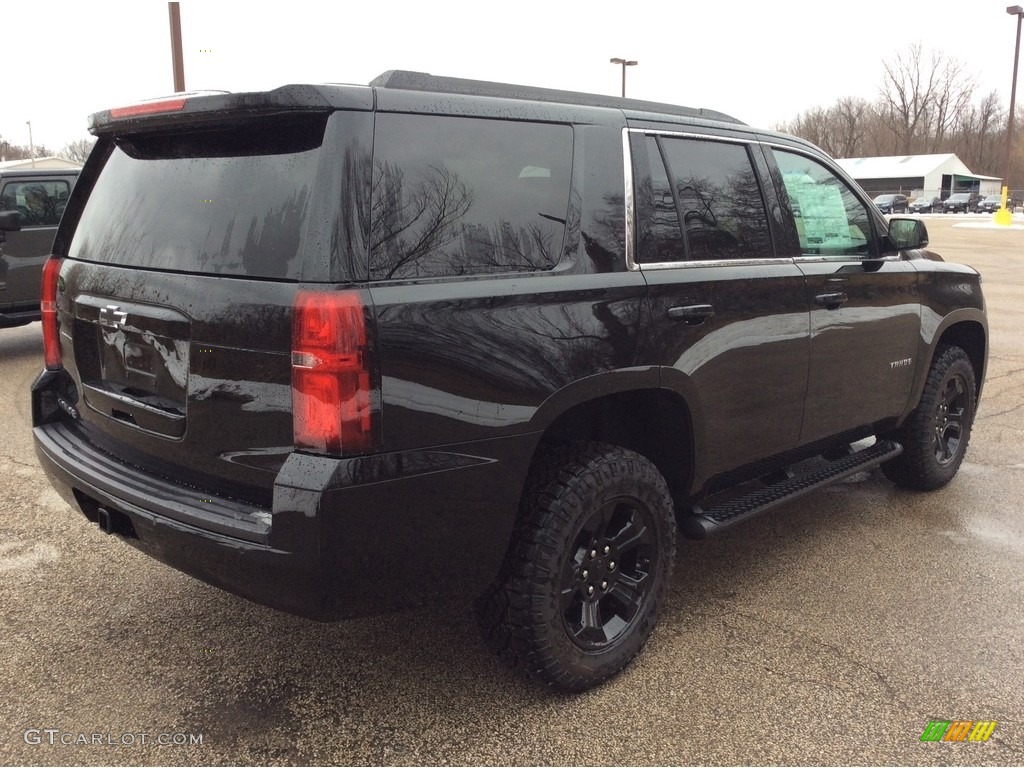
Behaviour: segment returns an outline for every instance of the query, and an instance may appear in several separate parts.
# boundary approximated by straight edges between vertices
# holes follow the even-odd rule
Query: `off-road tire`
[[[500,577],[478,602],[478,616],[486,640],[514,669],[565,690],[581,691],[601,683],[625,667],[638,653],[654,627],[666,593],[675,555],[675,522],[671,497],[663,476],[648,459],[630,450],[599,443],[580,443],[545,451],[534,463],[521,503],[519,523]]]
[[[918,405],[900,428],[890,436],[902,444],[904,449],[902,455],[882,465],[882,472],[898,486],[919,490],[934,490],[948,483],[957,473],[967,449],[976,409],[976,393],[975,372],[967,355],[961,347],[941,345],[937,350]]]

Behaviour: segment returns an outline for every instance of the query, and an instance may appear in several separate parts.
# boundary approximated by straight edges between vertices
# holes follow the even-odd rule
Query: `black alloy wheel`
[[[963,372],[958,371],[946,380],[944,388],[939,397],[939,402],[934,414],[935,452],[936,461],[942,466],[947,466],[958,458],[965,431],[965,419],[969,411],[967,379]]]
[[[563,626],[576,644],[584,650],[599,651],[618,641],[643,609],[654,580],[652,570],[657,567],[657,539],[651,510],[633,498],[622,497],[606,502],[582,525],[565,559],[560,587]]]

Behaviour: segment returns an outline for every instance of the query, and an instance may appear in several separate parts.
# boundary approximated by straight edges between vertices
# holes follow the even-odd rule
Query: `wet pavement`
[[[516,678],[481,647],[467,600],[397,614],[324,626],[265,609],[201,584],[100,533],[49,489],[31,449],[28,387],[41,365],[39,323],[0,334],[0,764],[145,764],[348,763],[361,764],[1023,764],[1024,760],[1024,287],[1024,229],[975,228],[989,217],[927,217],[933,250],[981,269],[989,305],[991,344],[989,371],[967,460],[948,488],[927,494],[898,491],[875,471],[804,498],[703,543],[682,542],[667,608],[646,650],[622,675],[597,690],[576,696],[558,695]],[[991,737],[984,743],[922,743],[919,738],[932,720],[996,720]]]

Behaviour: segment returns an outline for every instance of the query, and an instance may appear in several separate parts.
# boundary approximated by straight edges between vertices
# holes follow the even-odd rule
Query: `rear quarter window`
[[[573,141],[571,126],[426,115],[378,114],[375,134],[372,190],[370,279],[381,280],[535,271],[554,268],[562,251],[568,205]]]
[[[297,279],[301,276],[301,246],[327,117],[323,116],[266,119],[224,128],[119,137],[88,198],[68,250],[72,258],[158,270],[268,278]]]

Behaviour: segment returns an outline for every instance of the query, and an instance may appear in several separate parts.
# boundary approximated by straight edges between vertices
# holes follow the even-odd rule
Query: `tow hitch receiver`
[[[133,526],[129,517],[123,513],[100,506],[97,509],[97,522],[100,528],[107,534],[117,534],[128,537],[134,538],[135,534]]]

